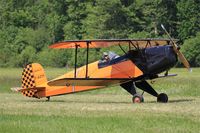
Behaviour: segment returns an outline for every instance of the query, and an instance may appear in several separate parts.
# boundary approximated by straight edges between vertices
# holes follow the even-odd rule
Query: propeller
[[[181,52],[179,51],[180,49],[175,42],[174,42],[169,34],[165,28],[163,24],[161,24],[162,29],[163,29],[169,38],[172,43],[173,48],[176,54],[178,55],[179,59],[187,69],[191,72],[192,70],[190,67],[190,65],[187,60]]]

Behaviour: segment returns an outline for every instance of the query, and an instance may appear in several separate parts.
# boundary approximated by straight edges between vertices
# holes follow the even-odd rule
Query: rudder
[[[32,63],[32,64],[27,65],[24,69],[22,73],[22,88],[25,89],[29,89],[34,88],[41,84],[45,82],[47,82],[47,77],[46,79],[45,73],[43,68],[40,64],[36,63]]]
[[[34,97],[34,93],[35,95],[37,91],[35,88],[39,87],[37,86],[42,84],[46,82],[47,82],[47,77],[46,79],[45,73],[43,68],[40,64],[36,63],[31,63],[33,64],[29,64],[23,69],[22,76],[22,88],[25,89],[30,89],[26,91],[21,92],[24,94],[24,95],[30,97]]]

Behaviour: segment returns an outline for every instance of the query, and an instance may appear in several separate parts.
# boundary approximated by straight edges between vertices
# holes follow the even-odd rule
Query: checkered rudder
[[[30,65],[27,65],[24,69],[22,73],[22,88],[25,89],[30,89],[36,87],[36,85],[33,72],[32,64],[28,64]]]
[[[22,91],[22,93],[24,96],[31,97],[38,97],[34,95],[36,94],[35,93],[38,91],[33,89],[31,90]]]
[[[22,76],[22,87],[23,89],[22,94],[29,97],[38,97],[38,87],[42,87],[39,85],[41,85],[47,82],[47,78],[46,78],[44,70],[40,64],[36,63],[33,63],[28,65],[23,69]]]

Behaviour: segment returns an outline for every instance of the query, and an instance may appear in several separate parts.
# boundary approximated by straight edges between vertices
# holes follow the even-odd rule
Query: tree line
[[[68,65],[69,67],[73,66],[74,58],[74,50],[52,50],[47,47],[54,43],[65,40],[84,39],[104,39],[139,38],[167,38],[160,26],[163,23],[173,38],[177,38],[182,46],[182,50],[192,66],[200,66],[200,0],[119,0],[41,0],[0,0],[0,67],[21,67],[26,64],[34,62],[38,62],[45,66],[62,67]],[[100,57],[102,52],[108,49],[90,49],[90,61],[98,60]],[[85,64],[85,49],[79,50],[78,63],[79,66]],[[114,48],[117,53],[120,53],[120,49]]]

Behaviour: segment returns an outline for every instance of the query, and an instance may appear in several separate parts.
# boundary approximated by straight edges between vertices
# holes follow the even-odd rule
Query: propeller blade
[[[177,54],[180,60],[187,69],[191,72],[193,70],[190,68],[190,64],[189,63],[183,54],[178,50]]]
[[[164,25],[161,24],[162,29],[163,29],[171,41],[172,43],[173,48],[176,54],[178,55],[179,59],[187,69],[191,72],[193,70],[190,68],[190,64],[189,63],[183,54],[180,52],[178,47],[176,43],[174,42],[169,34],[165,28]]]

